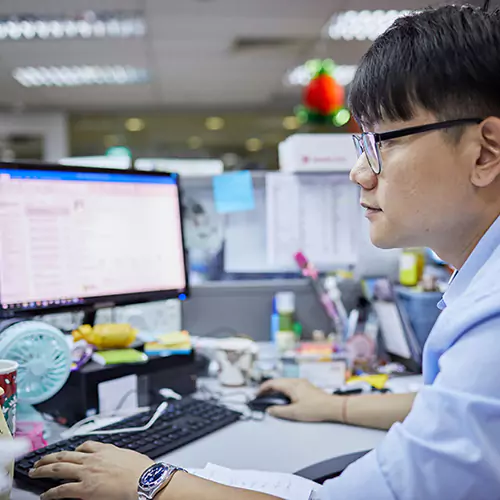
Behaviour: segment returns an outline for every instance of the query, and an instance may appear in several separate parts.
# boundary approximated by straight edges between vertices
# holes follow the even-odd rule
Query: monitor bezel
[[[185,287],[181,289],[164,290],[82,298],[81,302],[74,304],[57,304],[31,308],[14,308],[4,309],[0,307],[0,318],[22,317],[76,311],[95,311],[100,309],[159,301],[178,298],[184,299],[189,297],[190,293],[187,250],[185,242],[184,213],[182,200],[183,196],[179,174],[170,172],[146,172],[133,169],[116,169],[76,166],[66,166],[58,164],[41,162],[40,163],[16,161],[17,162],[0,162],[0,169],[23,170],[40,170],[64,172],[110,174],[111,175],[129,175],[160,177],[168,177],[175,180],[178,191],[178,195],[182,248],[183,252]],[[71,297],[68,299],[81,299],[78,297]]]

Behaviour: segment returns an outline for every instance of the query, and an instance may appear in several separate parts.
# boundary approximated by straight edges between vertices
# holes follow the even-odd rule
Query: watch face
[[[140,486],[147,489],[154,487],[158,484],[162,482],[168,469],[165,465],[161,464],[156,464],[145,471],[143,475],[140,479]]]

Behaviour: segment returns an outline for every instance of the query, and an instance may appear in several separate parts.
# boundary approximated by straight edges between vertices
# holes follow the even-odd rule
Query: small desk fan
[[[39,420],[39,416],[32,405],[40,404],[55,395],[65,384],[69,376],[71,368],[71,351],[63,333],[58,329],[44,322],[23,320],[8,320],[0,324],[0,358],[16,361],[19,365],[17,376],[18,394],[18,405],[17,418],[22,421],[30,421]]]

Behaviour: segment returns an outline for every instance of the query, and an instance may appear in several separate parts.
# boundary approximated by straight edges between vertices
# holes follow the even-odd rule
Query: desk
[[[203,468],[209,462],[235,469],[249,469],[291,473],[317,462],[354,452],[370,449],[378,445],[383,438],[386,432],[328,423],[302,423],[285,421],[266,416],[263,421],[240,421],[177,450],[163,457],[165,461],[170,462],[185,468]],[[395,392],[400,392],[420,382],[420,377],[396,380],[394,386]],[[11,500],[34,500],[39,497],[31,493],[14,488]]]
[[[317,462],[356,451],[366,450],[379,444],[384,436],[384,432],[333,424],[312,424],[281,421],[272,417],[267,417],[261,422],[249,421],[239,422],[166,455],[164,460],[186,468],[202,468],[209,462],[232,468],[257,469],[291,473]],[[12,494],[12,500],[36,500],[38,496],[15,488]]]

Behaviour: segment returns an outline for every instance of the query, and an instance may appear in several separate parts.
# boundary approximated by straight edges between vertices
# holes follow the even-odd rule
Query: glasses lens
[[[363,154],[363,148],[362,146],[360,137],[353,135],[352,137],[353,141],[356,151],[358,158]]]
[[[363,145],[366,155],[369,164],[372,170],[376,175],[380,174],[381,168],[379,160],[379,155],[374,136],[369,133],[363,135]]]

